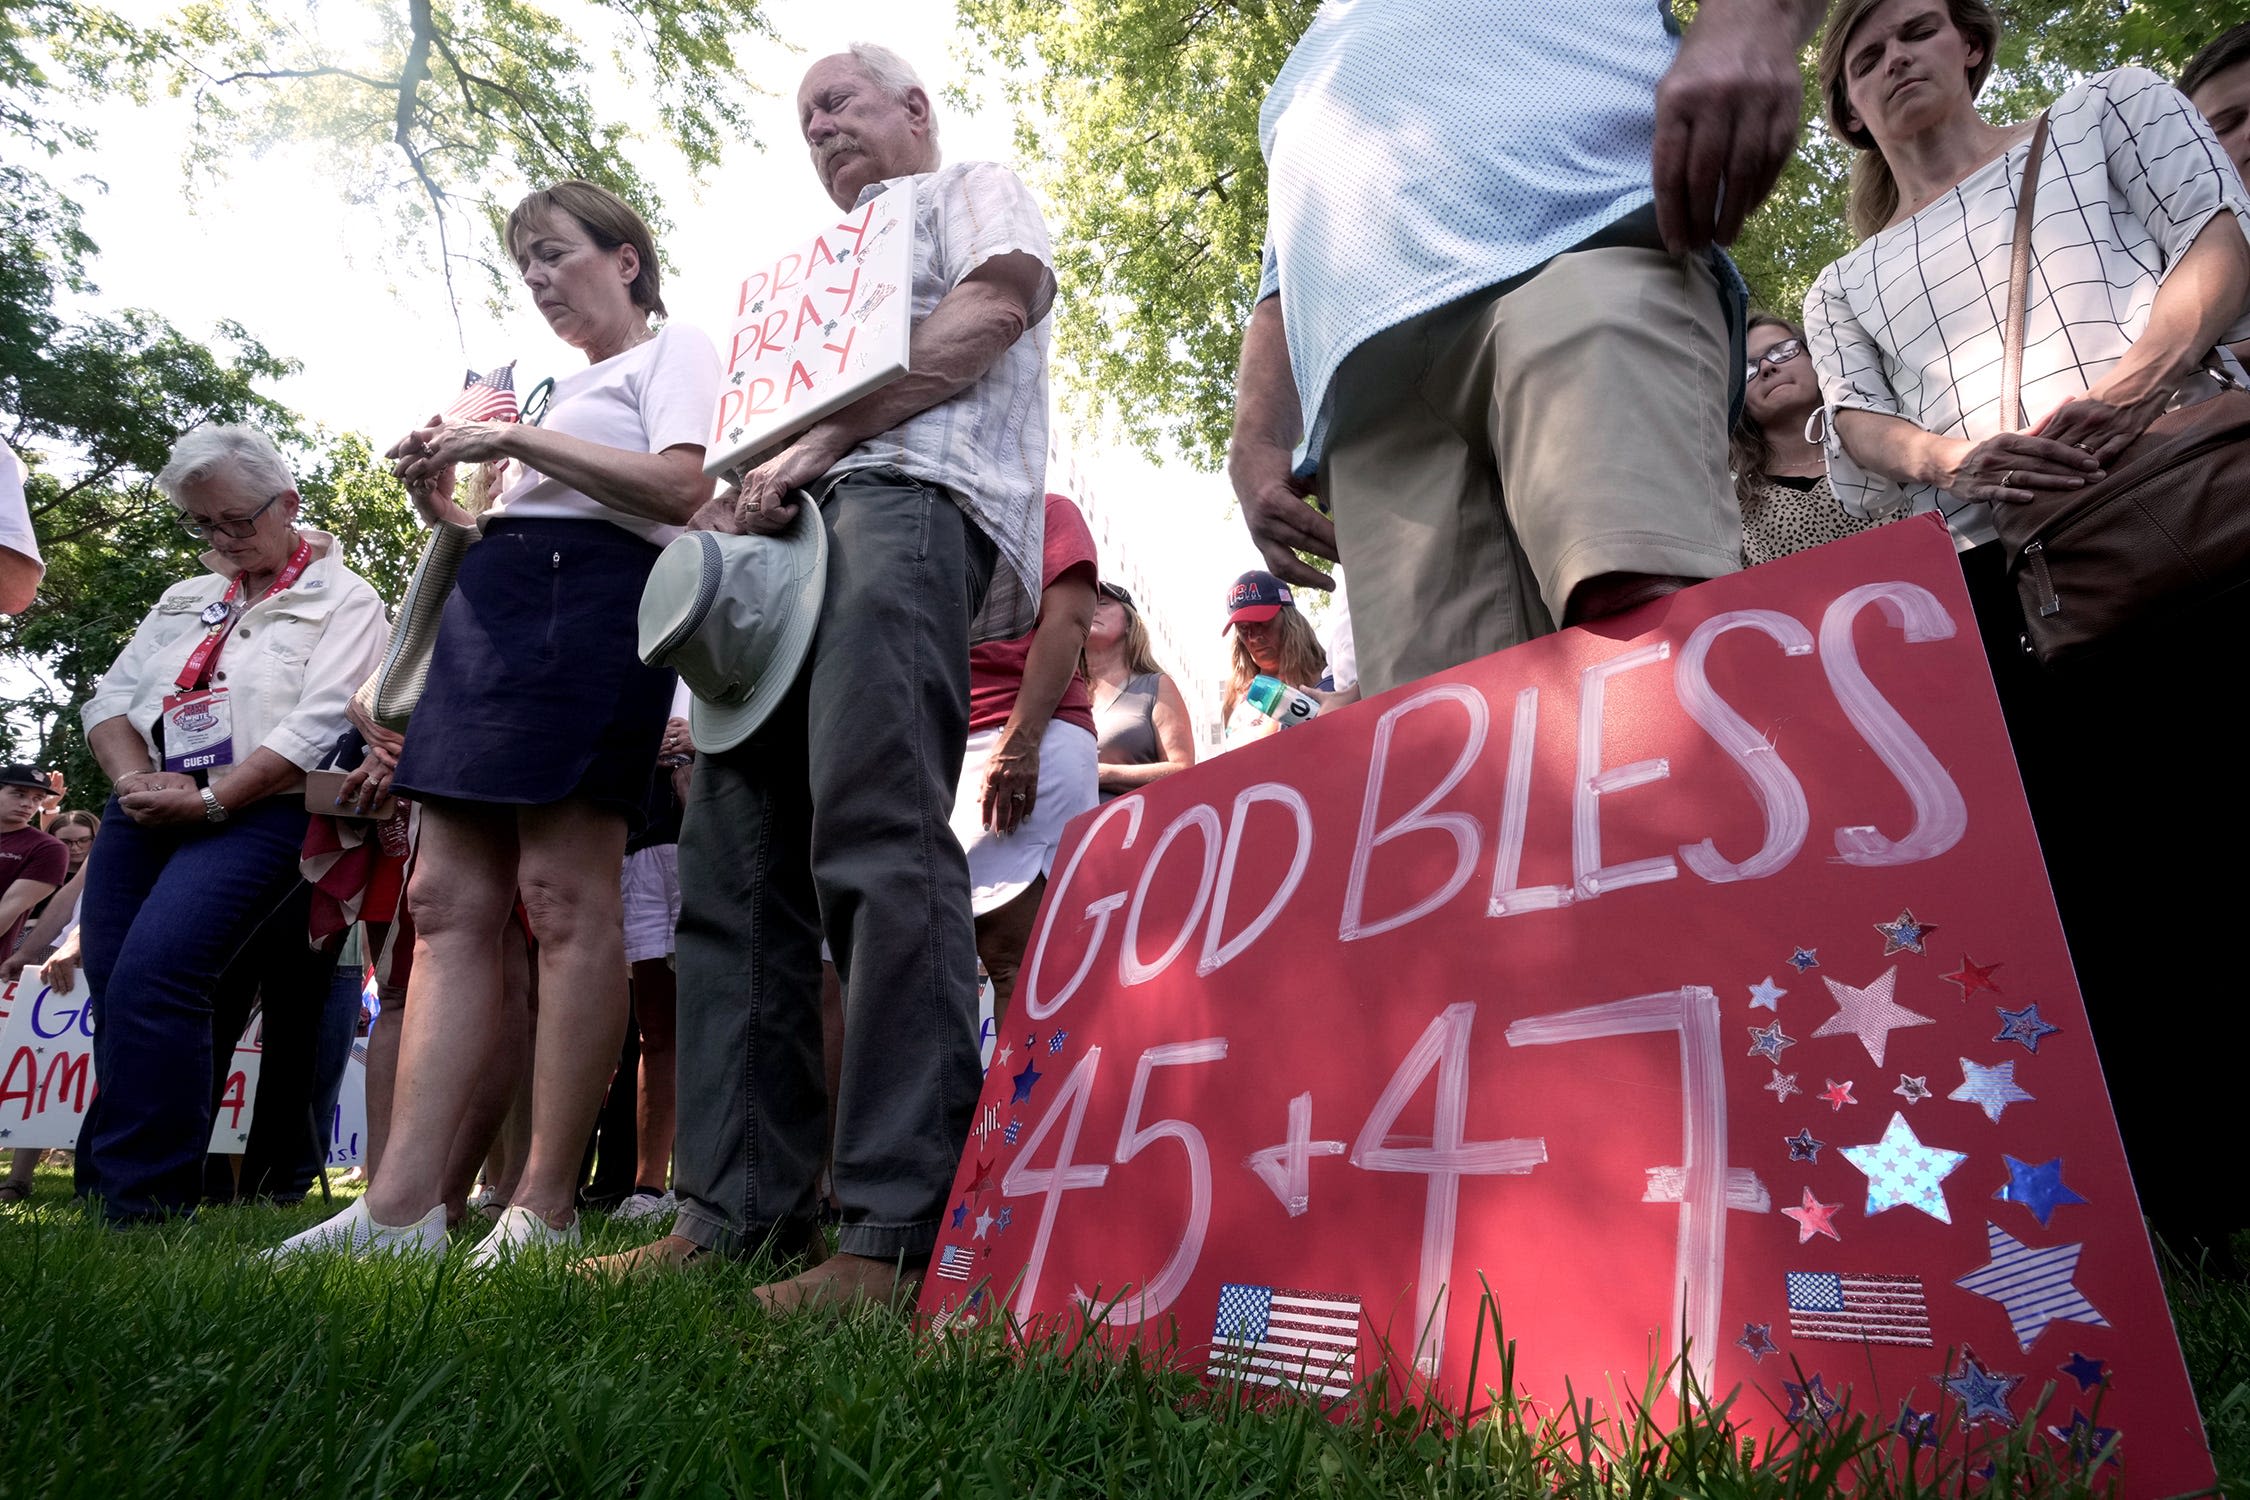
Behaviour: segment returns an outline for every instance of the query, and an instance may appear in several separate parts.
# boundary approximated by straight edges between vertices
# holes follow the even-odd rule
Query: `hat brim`
[[[739,704],[713,704],[692,693],[689,717],[693,743],[699,752],[716,753],[733,749],[751,736],[763,723],[794,684],[806,661],[824,597],[828,547],[825,524],[817,503],[808,498],[801,506],[796,526],[810,526],[814,564],[802,587],[802,597],[777,641],[768,666],[748,697]]]
[[[1276,603],[1264,605],[1246,605],[1235,610],[1229,615],[1227,623],[1222,629],[1222,637],[1240,623],[1268,623],[1279,615],[1284,605]]]

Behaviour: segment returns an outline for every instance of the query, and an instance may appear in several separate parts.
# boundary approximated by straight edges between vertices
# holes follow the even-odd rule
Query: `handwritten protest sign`
[[[1942,527],[1911,521],[1686,591],[1593,629],[1572,629],[1406,687],[1112,802],[1070,829],[985,1083],[922,1300],[935,1320],[1016,1318],[1038,1329],[1105,1306],[1107,1338],[1164,1344],[1208,1375],[1337,1397],[1376,1371],[1432,1381],[1455,1408],[1493,1399],[1468,1381],[1485,1287],[1532,1401],[1639,1387],[1657,1357],[1683,1364],[1752,1431],[1825,1420],[1842,1400],[1899,1434],[1948,1431],[1949,1452],[2013,1426],[2062,1457],[2119,1437],[2126,1495],[2174,1494],[2209,1482],[2212,1470],[1960,575]],[[1488,1325],[1479,1382],[1496,1368]]]
[[[761,452],[906,372],[911,328],[911,251],[914,226],[914,190],[903,182],[760,260],[738,285],[724,354],[725,370],[704,467],[711,476],[730,475]]]
[[[72,991],[58,992],[38,981],[35,970],[0,991],[0,1128],[0,1148],[75,1149],[86,1111],[98,1089],[92,1058],[93,1008],[82,970]],[[262,1048],[259,1023],[254,1019],[237,1042],[215,1115],[209,1151],[237,1155],[244,1150],[252,1120]]]

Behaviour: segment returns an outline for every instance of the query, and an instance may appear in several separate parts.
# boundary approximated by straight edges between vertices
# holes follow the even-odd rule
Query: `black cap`
[[[1098,592],[1125,605],[1129,608],[1137,608],[1132,595],[1124,586],[1109,580],[1102,580],[1097,583]]]
[[[47,776],[29,764],[16,763],[0,766],[0,786],[18,786],[34,789],[44,793],[53,791]]]

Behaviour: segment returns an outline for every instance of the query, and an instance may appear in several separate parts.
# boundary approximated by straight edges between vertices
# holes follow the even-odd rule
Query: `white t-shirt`
[[[30,521],[25,491],[25,470],[13,451],[0,443],[0,546],[22,554],[35,562],[42,561]]]
[[[650,339],[618,355],[557,379],[543,425],[547,429],[629,452],[657,453],[678,445],[706,445],[720,382],[720,360],[712,343],[700,329],[668,322]],[[681,528],[618,511],[529,467],[517,465],[483,519],[593,519],[609,521],[661,547],[681,534]]]

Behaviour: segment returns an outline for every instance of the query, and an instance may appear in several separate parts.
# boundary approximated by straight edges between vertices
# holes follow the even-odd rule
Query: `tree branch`
[[[440,249],[440,263],[455,324],[458,344],[465,350],[466,340],[452,271],[444,192],[428,171],[412,139],[417,89],[429,76],[429,53],[437,33],[431,0],[411,0],[411,43],[398,85],[394,138],[431,203]]]

